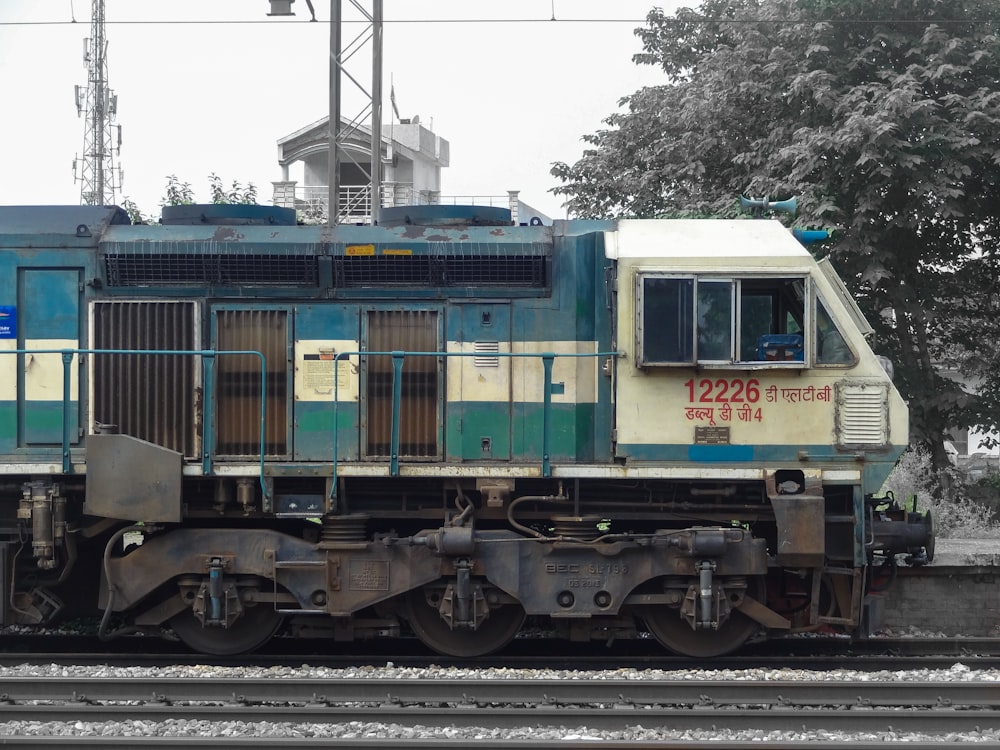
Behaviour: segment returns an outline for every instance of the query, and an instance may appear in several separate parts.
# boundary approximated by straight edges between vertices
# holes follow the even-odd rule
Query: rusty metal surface
[[[126,520],[153,522],[180,522],[182,517],[181,489],[182,479],[180,453],[127,435],[113,434],[89,435],[87,446],[89,467],[87,476],[85,509],[88,514]]]
[[[159,355],[91,354],[94,399],[93,412],[95,423],[113,425],[116,431],[178,451],[190,458],[198,456],[200,420],[196,407],[196,392],[201,379],[196,357],[164,354]],[[94,348],[128,350],[132,349],[191,350],[198,346],[196,303],[184,301],[138,300],[102,300],[93,303]]]
[[[778,542],[776,553],[777,560],[781,565],[815,567],[823,564],[825,553],[824,497],[797,494],[795,495],[774,495],[770,498],[777,522]]]

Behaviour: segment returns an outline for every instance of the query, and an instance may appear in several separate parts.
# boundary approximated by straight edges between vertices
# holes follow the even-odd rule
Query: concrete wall
[[[923,567],[900,568],[897,580],[883,594],[872,598],[869,630],[874,633],[889,630],[894,634],[905,634],[910,628],[950,636],[1000,637],[1000,539],[986,540],[938,540],[934,563]]]

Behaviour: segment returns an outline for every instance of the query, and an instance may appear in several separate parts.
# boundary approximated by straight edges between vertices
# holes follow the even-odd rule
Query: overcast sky
[[[388,98],[391,79],[402,118],[419,115],[423,124],[451,143],[451,166],[443,171],[443,195],[503,195],[509,189],[519,189],[523,200],[554,217],[564,216],[549,170],[553,161],[573,162],[582,155],[581,136],[598,130],[621,96],[663,80],[659,70],[631,62],[641,46],[634,32],[654,3],[670,11],[685,3],[648,0],[509,0],[491,3],[471,0],[384,0],[384,123],[392,116]],[[257,185],[261,203],[270,204],[272,181],[280,179],[276,140],[328,115],[329,0],[313,0],[320,23],[310,23],[305,0],[294,2],[295,19],[268,18],[269,0],[106,0],[109,82],[119,101],[116,122],[122,126],[123,144],[118,162],[124,169],[123,192],[148,213],[158,213],[168,174],[192,184],[197,200],[209,200],[208,175],[215,171],[227,185],[234,180]],[[74,85],[86,85],[82,40],[90,35],[91,0],[0,0],[0,146],[2,150],[0,204],[79,203],[80,184],[73,180],[72,160],[83,151],[84,126],[74,104]],[[356,115],[360,101],[345,83],[343,115]],[[361,26],[345,23],[344,46],[359,33]],[[350,1],[343,1],[345,19],[357,17]]]

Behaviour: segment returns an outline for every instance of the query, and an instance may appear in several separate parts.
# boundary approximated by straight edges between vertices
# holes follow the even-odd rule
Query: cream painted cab
[[[616,345],[620,355],[615,374],[615,454],[628,462],[661,461],[701,463],[720,476],[740,466],[835,465],[857,460],[890,468],[907,442],[907,408],[865,337],[871,330],[827,261],[818,263],[781,223],[765,220],[673,221],[623,221],[607,237],[607,255],[617,262]]]

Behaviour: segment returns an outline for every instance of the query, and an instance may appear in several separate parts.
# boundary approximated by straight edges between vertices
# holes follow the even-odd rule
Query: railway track
[[[219,748],[275,748],[279,750],[313,750],[317,748],[357,748],[361,750],[398,750],[402,747],[412,750],[435,750],[439,748],[468,748],[473,746],[478,750],[538,750],[542,748],[558,748],[562,750],[593,750],[598,745],[603,750],[632,750],[647,748],[662,750],[789,750],[803,746],[795,741],[690,740],[611,740],[586,737],[557,740],[532,740],[477,738],[473,744],[464,739],[456,740],[444,737],[399,739],[392,737],[368,737],[345,740],[316,737],[142,737],[71,737],[2,737],[4,746],[84,749],[93,748],[114,748],[118,750],[215,750]],[[908,750],[953,750],[956,743],[950,739],[920,741],[881,740],[878,747],[901,748]],[[809,740],[808,750],[872,750],[871,741]]]
[[[656,642],[636,641],[593,649],[581,655],[580,645],[545,639],[519,639],[501,653],[483,657],[461,659],[432,654],[414,640],[400,640],[379,644],[364,644],[364,652],[355,643],[347,653],[321,651],[311,643],[277,638],[266,652],[228,657],[192,654],[179,644],[147,638],[123,638],[108,644],[86,636],[38,636],[0,635],[0,666],[38,664],[161,666],[183,665],[252,666],[298,666],[304,663],[335,668],[385,665],[388,661],[400,667],[447,666],[477,668],[492,667],[593,670],[629,668],[686,669],[694,667],[720,669],[776,668],[826,670],[847,668],[866,671],[890,669],[945,669],[960,661],[981,668],[1000,668],[1000,638],[884,638],[856,641],[839,638],[792,639],[772,641],[743,649],[740,653],[706,661],[666,654]]]
[[[72,677],[0,677],[0,722],[270,722],[317,725],[350,723],[431,727],[482,727],[487,730],[507,730],[527,726],[579,727],[591,730],[623,730],[633,727],[669,727],[671,731],[716,730],[879,732],[891,727],[899,733],[961,733],[996,727],[1000,721],[1000,690],[995,682],[898,682],[889,684],[864,681],[653,680],[593,679],[411,679],[213,678]]]

